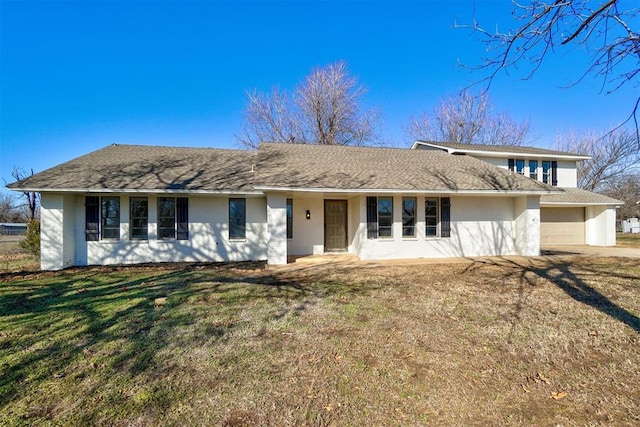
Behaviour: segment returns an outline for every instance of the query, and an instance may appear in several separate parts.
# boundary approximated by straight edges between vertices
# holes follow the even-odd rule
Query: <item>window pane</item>
[[[246,199],[232,198],[229,201],[229,239],[242,239],[246,238]]]
[[[158,200],[158,239],[171,239],[175,238],[175,230],[176,198],[160,197]]]
[[[529,163],[529,170],[530,178],[533,179],[537,179],[537,175],[538,163],[536,160],[530,160]]]
[[[146,240],[148,237],[148,199],[145,197],[132,197],[130,200],[130,220],[131,228],[130,233],[131,239],[142,239]]]
[[[438,235],[438,198],[425,198],[425,235],[431,237]]]
[[[542,164],[542,181],[545,183],[549,183],[549,173],[551,166],[551,162],[549,161],[543,161]]]
[[[416,206],[416,198],[402,198],[402,205],[403,237],[411,237],[415,236]]]
[[[119,233],[120,219],[120,201],[119,197],[102,197],[101,204],[102,228],[101,233],[103,239],[119,239],[120,237]]]
[[[286,206],[287,229],[287,238],[289,239],[293,238],[293,203],[292,199],[287,199]]]
[[[392,237],[393,213],[393,198],[389,197],[379,197],[378,200],[378,233],[379,237]]]
[[[525,161],[522,159],[516,159],[516,172],[519,174],[524,174],[524,169]]]

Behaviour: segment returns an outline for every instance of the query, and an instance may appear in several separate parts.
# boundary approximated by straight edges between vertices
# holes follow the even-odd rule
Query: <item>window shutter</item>
[[[510,159],[512,158],[508,159],[508,168],[510,171],[514,171],[515,169],[515,159]]]
[[[450,237],[451,232],[450,209],[451,204],[450,202],[450,198],[441,198],[441,237]]]
[[[178,197],[176,200],[176,212],[177,234],[177,240],[188,240],[189,238],[188,206],[188,197]]]
[[[378,236],[377,210],[377,197],[373,196],[369,196],[367,199],[367,239],[376,239]]]
[[[97,196],[85,196],[85,241],[98,241],[99,239],[100,208],[99,197]]]
[[[552,173],[551,180],[552,186],[557,186],[558,183],[557,178],[557,161],[552,161],[552,166],[551,175]]]

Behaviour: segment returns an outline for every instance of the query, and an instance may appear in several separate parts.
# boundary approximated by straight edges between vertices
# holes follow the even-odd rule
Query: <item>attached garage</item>
[[[543,207],[540,209],[541,225],[541,245],[562,245],[585,244],[585,207]]]

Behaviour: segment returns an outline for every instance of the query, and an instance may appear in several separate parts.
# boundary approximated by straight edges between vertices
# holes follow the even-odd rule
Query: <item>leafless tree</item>
[[[469,144],[510,145],[520,146],[528,142],[529,126],[528,121],[517,122],[507,114],[494,112],[487,92],[475,95],[465,90],[455,95],[440,101],[430,114],[425,112],[417,117],[411,117],[407,132],[411,138],[416,139]]]
[[[350,74],[344,61],[340,61],[324,67],[314,69],[295,89],[292,95],[275,87],[269,95],[253,91],[247,92],[247,105],[244,115],[244,124],[237,138],[240,144],[248,148],[256,148],[262,142],[303,143],[312,143],[332,145],[365,145],[373,142],[377,135],[376,121],[378,114],[374,109],[361,110],[361,99],[366,92],[366,88],[358,83],[358,79]]]
[[[612,182],[603,191],[603,193],[616,199],[624,201],[624,205],[621,205],[617,211],[617,218],[620,219],[634,218],[640,217],[640,170],[639,172],[622,175],[612,180]]]
[[[28,210],[28,220],[31,221],[37,218],[37,214],[39,205],[39,194],[36,192],[23,191],[22,193],[25,199],[25,205]],[[22,169],[18,167],[14,167],[12,174],[13,178],[17,181],[21,180],[29,176],[35,175],[33,169],[30,169],[30,175],[29,175]]]
[[[640,75],[640,35],[637,28],[640,9],[635,2],[619,0],[559,0],[547,1],[531,0],[522,4],[513,0],[514,10],[512,15],[520,23],[517,28],[506,31],[498,29],[488,30],[475,20],[472,28],[480,34],[483,42],[487,45],[489,56],[484,57],[479,67],[489,71],[488,76],[484,79],[489,85],[499,72],[515,73],[527,78],[532,77],[548,55],[572,46],[577,46],[591,54],[591,61],[577,79],[575,84],[587,76],[593,76],[602,80],[602,91],[609,93],[627,85],[638,87]],[[638,130],[637,115],[640,99],[638,95],[631,114],[624,122],[633,119]]]
[[[0,193],[0,222],[16,223],[17,222],[25,222],[26,218],[25,212],[18,204],[14,197],[10,194]]]
[[[620,183],[620,178],[627,175],[640,172],[640,148],[635,133],[619,129],[607,133],[603,138],[600,133],[592,131],[580,134],[574,131],[558,136],[556,145],[561,150],[591,156],[591,159],[578,163],[578,186],[589,191],[612,192]]]

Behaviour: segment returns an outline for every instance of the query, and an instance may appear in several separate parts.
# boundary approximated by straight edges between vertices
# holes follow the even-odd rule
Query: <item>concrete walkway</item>
[[[542,255],[569,255],[582,256],[605,257],[617,257],[640,258],[640,248],[599,246],[579,245],[564,245],[560,246],[543,246],[541,252]]]

